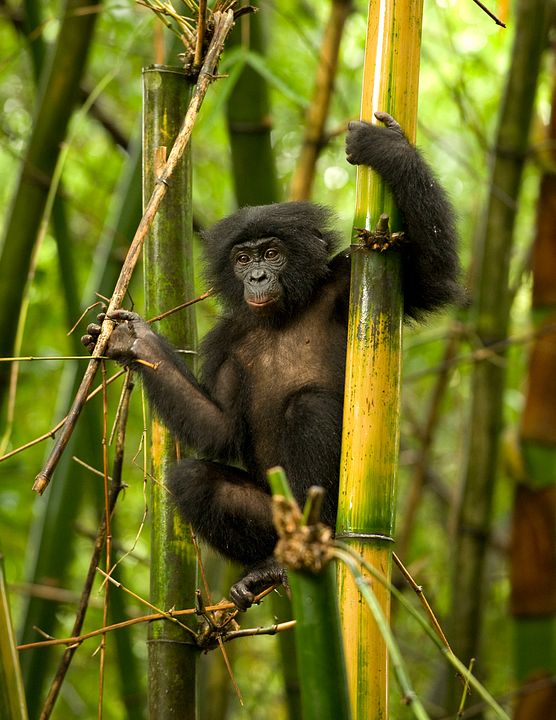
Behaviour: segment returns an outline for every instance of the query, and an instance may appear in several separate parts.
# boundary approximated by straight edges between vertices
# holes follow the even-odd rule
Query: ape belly
[[[321,485],[328,491],[325,507],[326,522],[334,525],[340,456],[343,407],[345,328],[332,324],[324,328],[308,316],[281,334],[270,331],[261,332],[255,347],[259,350],[246,357],[250,348],[244,347],[242,361],[246,379],[244,414],[248,451],[243,459],[247,470],[263,484],[268,468],[278,465],[284,467],[297,500],[303,506],[307,490],[312,485]]]

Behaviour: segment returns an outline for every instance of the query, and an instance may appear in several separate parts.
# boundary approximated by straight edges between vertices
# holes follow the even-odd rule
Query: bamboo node
[[[294,570],[302,570],[317,573],[323,569],[332,557],[330,544],[334,533],[331,528],[319,522],[312,524],[303,525],[303,516],[296,503],[288,500],[284,496],[274,495],[273,500],[273,521],[279,535],[279,539],[274,552],[275,556],[280,563]]]
[[[365,228],[354,228],[357,239],[363,247],[380,252],[384,252],[392,248],[396,247],[404,241],[404,232],[399,232],[391,233],[389,227],[389,217],[386,213],[381,215],[374,231],[368,230]]]

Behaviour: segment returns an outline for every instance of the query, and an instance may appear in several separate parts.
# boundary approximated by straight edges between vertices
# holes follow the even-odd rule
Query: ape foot
[[[278,565],[274,559],[270,559],[248,569],[244,577],[230,588],[230,597],[236,606],[241,611],[246,611],[253,603],[257,595],[265,589],[273,585],[281,584],[288,588],[286,570]]]

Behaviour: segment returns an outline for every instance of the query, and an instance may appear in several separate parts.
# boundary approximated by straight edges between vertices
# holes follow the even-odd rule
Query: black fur
[[[331,226],[331,211],[308,203],[286,203],[238,210],[204,234],[209,277],[219,294],[227,312],[207,337],[201,349],[204,365],[200,382],[188,370],[171,346],[134,313],[120,311],[113,316],[117,322],[106,353],[140,372],[149,397],[163,421],[184,442],[193,446],[204,459],[180,461],[170,474],[169,487],[184,518],[218,551],[246,566],[246,576],[232,588],[231,595],[239,608],[249,607],[257,591],[267,583],[283,580],[283,573],[271,556],[276,539],[270,512],[270,495],[265,473],[272,465],[284,466],[297,501],[303,505],[308,487],[317,483],[327,489],[322,519],[333,527],[336,515],[344,382],[347,313],[350,269],[349,252],[327,260],[339,241]],[[389,116],[382,116],[386,129],[358,122],[351,125],[347,142],[348,161],[373,166],[387,181],[403,214],[408,242],[403,246],[405,311],[415,318],[457,298],[457,257],[453,216],[449,202],[421,157]],[[82,341],[92,349],[100,327],[93,325]],[[159,364],[156,370],[133,362],[138,358]]]

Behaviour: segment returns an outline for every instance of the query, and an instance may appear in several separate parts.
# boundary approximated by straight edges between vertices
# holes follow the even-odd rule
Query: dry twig
[[[233,24],[233,11],[223,13],[213,13],[214,33],[205,58],[185,119],[162,172],[159,178],[131,244],[110,302],[94,352],[60,434],[43,468],[36,477],[33,489],[40,494],[44,492],[71,436],[85,402],[87,396],[114,325],[114,323],[108,316],[120,307],[125,295],[145,239],[160,205],[166,193],[170,178],[189,141],[193,126],[208,88],[214,77],[224,42]]]

